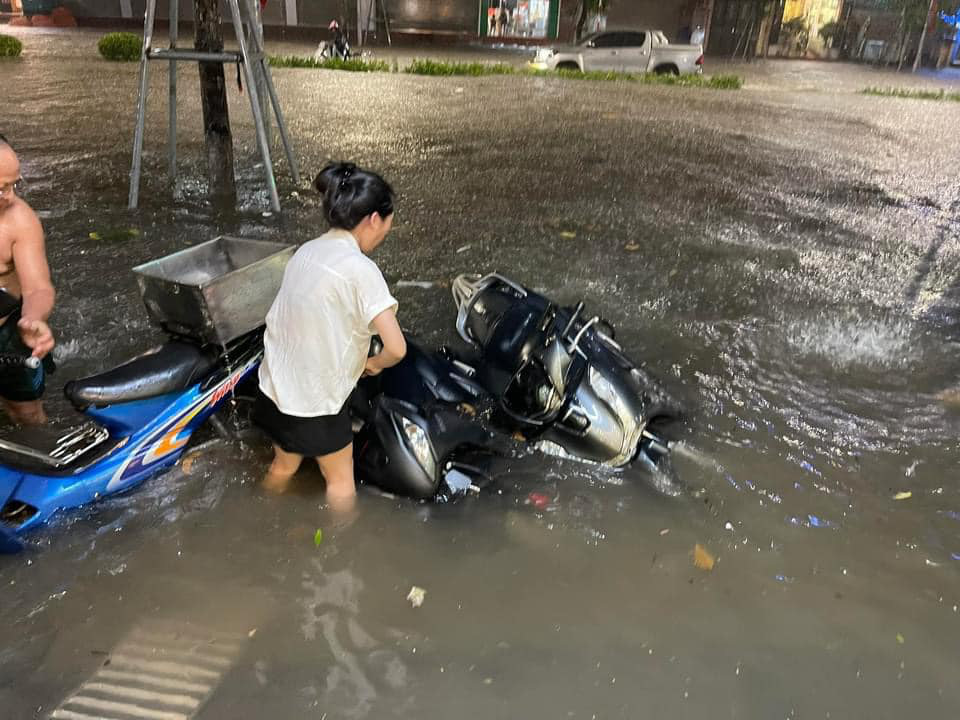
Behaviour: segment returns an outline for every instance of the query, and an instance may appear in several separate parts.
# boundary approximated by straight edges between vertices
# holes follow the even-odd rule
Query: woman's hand
[[[365,377],[375,376],[381,373],[383,368],[381,368],[375,361],[376,356],[366,359],[365,367],[363,373],[364,378]]]

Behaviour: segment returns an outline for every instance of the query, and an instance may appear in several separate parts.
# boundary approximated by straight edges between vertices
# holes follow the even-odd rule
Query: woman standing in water
[[[314,180],[314,186],[323,197],[323,208],[331,230],[301,246],[287,264],[280,290],[266,318],[263,361],[259,371],[259,395],[254,418],[273,440],[275,455],[264,482],[266,489],[283,493],[305,456],[315,457],[325,480],[328,500],[335,510],[351,509],[355,496],[349,397],[361,375],[375,375],[399,362],[406,354],[406,343],[396,318],[397,306],[377,265],[366,256],[381,244],[392,227],[394,190],[378,175],[344,162],[326,166]],[[367,358],[372,335],[378,334],[384,344],[380,354]]]

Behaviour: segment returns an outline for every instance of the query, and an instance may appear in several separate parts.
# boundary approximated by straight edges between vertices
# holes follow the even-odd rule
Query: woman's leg
[[[336,511],[348,511],[353,508],[356,494],[353,469],[353,447],[351,442],[345,448],[329,454],[317,457],[316,459],[326,482],[326,492],[331,508]]]
[[[287,490],[291,479],[298,469],[303,459],[303,455],[288,452],[274,444],[275,457],[264,479],[264,488],[273,492],[281,493]]]

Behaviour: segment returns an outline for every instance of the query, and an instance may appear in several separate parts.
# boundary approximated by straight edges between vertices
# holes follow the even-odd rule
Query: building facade
[[[291,28],[309,27],[325,28],[333,18],[349,29],[352,38],[361,24],[379,41],[385,37],[384,10],[392,37],[403,39],[529,43],[574,40],[581,0],[267,0],[262,10],[264,25]],[[643,27],[663,30],[671,39],[684,40],[696,24],[708,25],[712,0],[607,0],[608,8],[601,2],[594,5],[593,21],[623,27]],[[86,19],[106,22],[112,19],[135,21],[143,17],[146,0],[61,0],[81,23]],[[193,0],[179,0],[180,17],[187,20],[193,17]],[[159,20],[167,19],[170,0],[157,0]]]

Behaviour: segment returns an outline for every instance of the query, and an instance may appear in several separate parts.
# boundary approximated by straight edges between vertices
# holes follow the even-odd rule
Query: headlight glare
[[[430,477],[434,477],[436,472],[436,462],[433,456],[433,452],[426,432],[420,426],[401,416],[401,428],[407,444],[414,454],[418,462]]]

